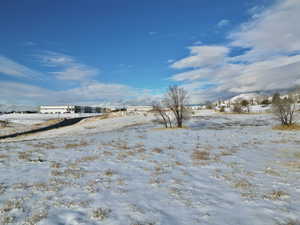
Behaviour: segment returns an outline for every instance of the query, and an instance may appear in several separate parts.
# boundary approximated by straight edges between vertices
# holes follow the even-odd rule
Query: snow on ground
[[[10,114],[6,114],[0,115],[0,120],[4,120],[9,122],[27,125],[31,125],[44,122],[48,120],[59,119],[70,118],[87,117],[91,116],[100,115],[101,114],[91,113],[76,113],[56,114],[48,114],[34,113],[30,114],[22,113],[12,113]]]
[[[7,121],[8,125],[4,127],[0,127],[0,136],[2,136],[17,133],[26,131],[36,129],[47,126],[57,123],[63,119],[70,118],[87,117],[91,117],[96,116],[102,114],[97,114],[93,113],[89,114],[87,113],[61,114],[34,114],[12,113],[10,114],[6,114],[0,115],[0,121]]]
[[[270,114],[244,115],[211,113],[207,111],[198,115],[188,123],[190,129],[176,129],[172,130],[158,129],[159,125],[152,124],[149,116],[134,116],[111,118],[104,120],[88,119],[77,125],[20,138],[14,141],[7,140],[0,143],[0,224],[75,225],[83,224],[132,225],[191,225],[195,224],[224,225],[269,225],[286,224],[290,220],[300,220],[300,148],[300,135],[296,132],[276,131],[271,129],[275,122]]]

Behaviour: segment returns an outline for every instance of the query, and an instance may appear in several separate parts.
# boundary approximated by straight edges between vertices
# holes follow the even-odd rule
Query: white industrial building
[[[69,113],[100,113],[104,110],[103,109],[99,107],[81,106],[71,105],[68,105],[64,106],[40,106],[40,113],[47,114],[52,114]]]
[[[127,106],[127,112],[148,112],[152,110],[154,108],[151,106]]]

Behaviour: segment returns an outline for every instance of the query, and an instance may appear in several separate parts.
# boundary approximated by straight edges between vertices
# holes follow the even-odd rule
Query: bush
[[[263,105],[267,105],[271,104],[269,100],[267,99],[263,99],[265,100],[261,101],[262,106]]]
[[[225,106],[221,106],[220,111],[221,112],[225,112]]]
[[[295,102],[292,97],[290,97],[282,99],[279,97],[280,98],[275,97],[277,98],[273,98],[272,105],[272,110],[275,115],[280,121],[282,125],[286,126],[290,126],[293,124],[293,120],[295,109]]]
[[[242,113],[243,109],[242,111],[242,107],[241,104],[237,103],[236,102],[233,106],[233,110],[232,111],[236,113]]]

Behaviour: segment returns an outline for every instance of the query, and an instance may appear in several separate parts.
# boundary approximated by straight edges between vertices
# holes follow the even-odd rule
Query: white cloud
[[[230,20],[224,19],[222,19],[222,20],[218,22],[217,26],[220,28],[221,28],[230,24]]]
[[[255,55],[271,55],[275,53],[287,53],[300,50],[300,26],[298,26],[300,18],[300,0],[282,0],[270,8],[263,11],[259,14],[255,14],[254,19],[247,23],[242,25],[238,30],[230,34],[229,37],[232,41],[231,45],[245,48],[246,46],[252,49],[246,56]]]
[[[205,78],[211,74],[214,69],[208,68],[204,68],[202,69],[198,69],[185,72],[176,74],[171,77],[171,80],[178,81],[185,81],[189,80],[190,81],[197,80],[203,78]]]
[[[191,51],[191,56],[178,61],[173,64],[173,68],[183,68],[194,67],[193,69],[185,72],[176,74],[171,77],[172,80],[184,82],[185,87],[191,88],[193,96],[199,99],[206,99],[208,96],[217,98],[217,97],[249,92],[264,91],[272,91],[283,89],[289,89],[300,83],[300,27],[296,25],[300,18],[300,1],[296,0],[283,0],[278,2],[270,8],[263,10],[255,10],[255,14],[249,22],[241,25],[239,29],[232,32],[229,36],[231,41],[229,46],[224,46],[225,50],[216,57],[211,57],[210,54],[203,54],[201,58],[197,53]],[[232,57],[228,55],[229,50],[235,47],[247,48],[251,49],[240,55]],[[210,82],[215,85],[211,89],[201,90],[201,79]]]
[[[54,74],[57,79],[62,80],[80,81],[84,81],[89,80],[100,73],[99,69],[95,68],[92,67],[79,62],[73,57],[65,54],[54,52],[48,51],[43,54],[38,55],[38,57],[45,66],[49,67],[53,67],[59,69],[59,71],[51,72],[51,74]]]
[[[171,67],[176,69],[191,68],[207,66],[215,65],[217,64],[224,63],[224,59],[227,54],[229,53],[229,49],[227,47],[221,46],[194,46],[189,48],[191,56],[182,59],[172,64]]]
[[[40,75],[40,73],[29,68],[10,59],[6,57],[0,55],[0,73],[11,76],[27,78],[31,78],[36,77]]]
[[[0,103],[25,104],[35,105],[48,104],[100,104],[104,102],[117,103],[125,103],[129,101],[132,103],[137,102],[151,102],[151,91],[143,89],[137,89],[126,85],[111,83],[101,83],[96,81],[92,81],[85,83],[78,87],[70,89],[58,91],[51,90],[49,89],[17,82],[10,82],[4,81],[0,83]]]
[[[151,36],[158,34],[157,32],[152,31],[147,33],[150,35]]]

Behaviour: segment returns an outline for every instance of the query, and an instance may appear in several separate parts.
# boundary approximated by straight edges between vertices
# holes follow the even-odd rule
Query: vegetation
[[[281,125],[286,126],[291,126],[293,123],[295,108],[295,102],[292,96],[281,98],[279,94],[277,93],[275,93],[272,99],[272,110],[274,114],[278,119],[281,123]]]
[[[170,86],[162,102],[162,104],[156,103],[153,104],[153,111],[157,114],[160,119],[156,120],[163,124],[167,128],[171,128],[175,126],[175,127],[182,128],[183,126],[183,122],[189,118],[189,110],[184,106],[187,104],[188,98],[187,92],[182,88],[177,87],[179,86],[173,85],[175,86]]]

